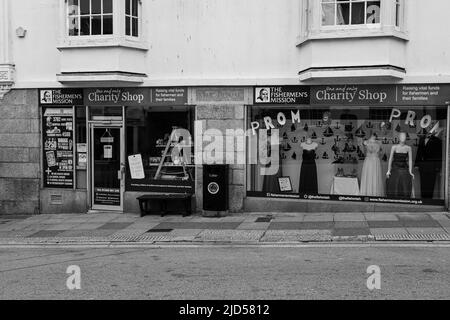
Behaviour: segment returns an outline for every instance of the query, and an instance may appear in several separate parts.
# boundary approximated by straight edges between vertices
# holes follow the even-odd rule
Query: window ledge
[[[340,28],[326,29],[310,31],[307,35],[303,36],[299,36],[297,39],[297,46],[301,46],[309,41],[316,40],[339,39],[362,38],[389,37],[399,38],[400,40],[409,41],[409,37],[407,33],[392,27],[376,28],[355,28],[347,27],[345,28]]]
[[[145,51],[149,51],[147,43],[136,39],[136,40],[129,37],[102,36],[81,36],[79,37],[68,37],[61,40],[57,47],[58,50],[78,48],[91,48],[114,47],[122,47]]]

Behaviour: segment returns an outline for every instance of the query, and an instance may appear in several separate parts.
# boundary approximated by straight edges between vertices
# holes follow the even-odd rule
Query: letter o
[[[421,120],[420,125],[422,129],[424,129],[430,126],[432,122],[432,117],[429,115],[425,115]]]
[[[284,113],[283,112],[279,112],[281,113],[278,113],[277,118],[278,123],[282,126],[286,125],[287,119]]]

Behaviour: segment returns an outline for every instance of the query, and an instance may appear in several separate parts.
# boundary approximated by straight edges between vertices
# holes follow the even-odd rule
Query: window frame
[[[323,17],[323,4],[334,4],[335,8],[334,15],[334,25],[325,25],[321,23],[321,28],[324,29],[339,29],[337,30],[346,29],[377,28],[381,27],[381,12],[383,4],[383,0],[344,0],[340,1],[336,0],[325,0],[327,1],[320,0],[320,4],[319,8],[321,17]],[[376,23],[367,23],[367,2],[376,2],[378,1],[380,2],[380,22]],[[353,4],[357,3],[364,3],[364,18],[365,22],[361,24],[355,24],[351,23],[352,21],[352,12]],[[349,4],[349,24],[337,24],[337,6],[339,3],[344,4]]]
[[[141,33],[142,33],[141,21],[142,21],[141,15],[142,9],[142,0],[125,0],[124,20],[124,32],[126,37],[129,37],[134,39],[139,38]],[[137,35],[133,35],[133,20],[136,19],[137,21]],[[133,5],[134,1],[136,1],[135,2],[137,6],[137,14],[135,17],[133,14]],[[127,34],[127,19],[130,19],[130,26],[129,24],[130,30],[130,34]],[[129,1],[130,5],[129,10],[130,10],[128,15],[126,11],[127,9],[127,1]]]
[[[57,49],[61,50],[73,48],[102,47],[124,47],[139,50],[148,51],[149,47],[146,40],[147,32],[143,26],[143,16],[145,11],[144,4],[141,0],[138,0],[139,20],[139,32],[138,37],[130,36],[126,36],[125,23],[125,0],[112,0],[113,6],[113,33],[104,35],[86,35],[82,36],[76,35],[73,36],[69,35],[69,0],[60,1],[59,12],[59,20],[61,27],[59,33],[59,39]]]
[[[77,34],[70,34],[70,23],[71,17],[69,1],[67,1],[66,10],[66,35],[69,37],[85,37],[106,36],[110,36],[114,34],[114,22],[115,18],[114,11],[114,0],[111,0],[112,12],[108,13],[104,13],[104,0],[100,0],[100,13],[92,13],[92,2],[96,0],[89,0],[89,14],[81,14],[81,0],[77,0],[79,5],[78,6],[78,13],[71,16],[76,18],[78,23],[78,30]],[[81,34],[81,20],[84,16],[89,18],[89,34]],[[101,32],[98,34],[92,34],[93,29],[92,26],[94,17],[100,17],[101,25]],[[104,33],[104,16],[110,17],[112,20],[112,28],[111,33]]]
[[[407,10],[407,1],[403,0],[381,0],[380,23],[376,24],[342,25],[322,26],[322,0],[300,0],[300,32],[297,38],[297,46],[301,46],[302,44],[311,40],[349,38],[391,37],[395,37],[402,40],[408,41],[409,37],[406,26],[407,24],[406,14]],[[399,17],[399,25],[396,25],[397,13],[397,2],[400,6]]]

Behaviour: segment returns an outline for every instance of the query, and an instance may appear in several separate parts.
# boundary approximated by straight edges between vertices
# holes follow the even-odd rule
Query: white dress
[[[366,144],[367,150],[366,158],[365,158],[362,170],[361,179],[361,183],[360,194],[364,196],[385,197],[384,188],[384,184],[380,159],[378,154],[381,148],[380,143],[376,142],[372,142],[368,141]]]

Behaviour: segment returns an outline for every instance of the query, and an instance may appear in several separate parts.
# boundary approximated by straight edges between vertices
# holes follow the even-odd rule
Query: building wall
[[[227,162],[230,165],[229,170],[229,204],[230,212],[236,213],[243,211],[245,194],[245,164],[238,160],[240,159],[246,160],[245,147],[236,140],[228,140],[233,143],[227,143],[227,134],[227,130],[245,130],[245,105],[250,105],[251,89],[245,88],[193,88],[192,103],[196,105],[196,120],[202,123],[203,133],[208,130],[212,129],[216,130],[216,134],[222,136],[224,143],[224,152],[221,156],[222,159],[234,159],[234,164]],[[201,210],[203,203],[203,168],[198,166],[196,170],[196,198],[197,210]],[[203,149],[211,142],[203,141]],[[203,139],[196,132],[196,139]],[[228,136],[231,137],[230,132],[228,132]]]
[[[231,85],[298,84],[298,74],[309,50],[296,46],[296,40],[300,32],[300,0],[207,0],[157,0],[143,1],[145,35],[144,39],[149,45],[143,61],[139,60],[138,68],[148,75],[145,86],[204,85]],[[12,31],[21,26],[28,30],[25,38],[12,37],[12,48],[17,75],[16,87],[31,87],[62,86],[55,79],[61,68],[62,54],[57,48],[60,41],[61,20],[59,5],[65,1],[55,0],[9,0],[11,7],[11,27]],[[450,2],[446,0],[407,1],[407,28],[409,40],[405,42],[401,62],[407,70],[406,82],[450,82],[450,45],[449,36],[450,22],[446,15],[450,8]],[[384,52],[388,57],[393,55],[385,50],[398,50],[396,45],[384,48],[383,40],[365,43],[350,40],[342,49],[348,61],[357,61],[360,57],[360,45],[373,46],[373,52]],[[334,52],[326,45],[322,52],[316,53],[321,57],[319,63],[332,61]],[[107,66],[116,63],[114,55],[103,55],[102,59]],[[72,70],[84,70],[83,59],[74,60]],[[104,49],[89,49],[93,54]],[[325,45],[333,40],[321,40]],[[401,58],[394,57],[395,62]]]
[[[38,104],[38,97],[37,90],[12,90],[0,102],[0,214],[31,214],[39,212],[40,168],[40,138]]]

